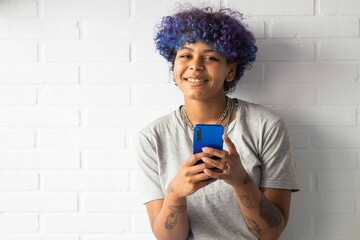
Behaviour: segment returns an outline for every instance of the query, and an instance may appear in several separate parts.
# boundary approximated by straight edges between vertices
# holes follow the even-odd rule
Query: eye
[[[191,57],[191,55],[189,54],[182,54],[178,56],[180,57],[178,58],[187,59]]]
[[[204,60],[211,61],[218,61],[218,58],[217,58],[213,56],[208,56],[204,58],[206,59]]]

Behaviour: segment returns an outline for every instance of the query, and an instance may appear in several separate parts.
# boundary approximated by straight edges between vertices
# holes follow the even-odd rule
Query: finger
[[[223,139],[228,148],[230,154],[237,154],[237,151],[235,146],[229,137],[225,134],[223,135]]]
[[[207,180],[211,178],[210,176],[204,173],[205,168],[202,172],[195,175],[194,175],[192,180],[197,183]]]
[[[225,157],[227,153],[226,151],[208,147],[204,147],[203,149],[202,147],[203,152],[208,154],[214,156],[221,158],[225,158]]]
[[[207,164],[215,167],[222,170],[225,170],[226,166],[226,164],[220,161],[211,159],[212,158],[207,157],[203,157],[202,160]]]
[[[185,163],[187,166],[191,166],[195,165],[196,162],[202,158],[200,157],[210,156],[206,153],[202,152],[195,154],[189,157],[185,162]]]
[[[198,189],[202,188],[218,180],[214,178],[207,178],[209,179],[199,182],[198,187]]]
[[[204,172],[207,175],[212,178],[219,179],[224,179],[226,175],[222,172],[219,172],[213,171],[209,169],[205,169]]]

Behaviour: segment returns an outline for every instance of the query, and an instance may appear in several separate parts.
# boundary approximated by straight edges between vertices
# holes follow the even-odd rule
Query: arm
[[[195,162],[202,157],[207,156],[205,153],[200,153],[192,156],[182,164],[177,174],[172,181],[166,192],[165,198],[152,201],[147,203],[146,206],[152,230],[157,239],[187,239],[190,231],[187,211],[186,196],[190,195],[199,189],[217,180],[210,177],[203,172],[207,167],[205,163],[194,166]]]
[[[280,236],[286,225],[288,219],[291,195],[291,190],[269,189],[264,189],[260,190],[256,184],[248,174],[243,167],[238,154],[234,145],[228,137],[224,135],[224,140],[228,147],[229,153],[210,148],[204,148],[203,151],[221,158],[221,161],[215,161],[207,157],[202,158],[205,163],[215,166],[223,171],[219,172],[215,172],[208,169],[204,171],[208,175],[217,179],[222,179],[233,187],[234,193],[237,199],[249,230],[260,239],[276,239]],[[230,165],[230,170],[227,170],[227,165]]]
[[[259,190],[259,189],[251,178],[245,172],[245,176],[249,179],[247,181],[243,181],[240,185],[234,187],[234,191],[247,224],[250,231],[260,239],[278,239],[285,228],[288,220],[291,197],[291,190],[273,189],[268,188]]]

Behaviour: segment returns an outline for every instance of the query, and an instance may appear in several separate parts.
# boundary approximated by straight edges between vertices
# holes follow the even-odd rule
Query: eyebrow
[[[183,46],[182,48],[181,46],[179,50],[181,50],[185,49],[190,51],[194,51],[194,49],[190,47]],[[210,52],[214,52],[214,50],[212,49],[206,49],[202,52],[207,52],[205,53]]]

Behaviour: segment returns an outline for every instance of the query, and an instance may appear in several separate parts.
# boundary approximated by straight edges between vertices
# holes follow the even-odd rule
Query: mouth
[[[209,80],[198,78],[185,78],[183,79],[191,83],[197,83],[206,82]]]

